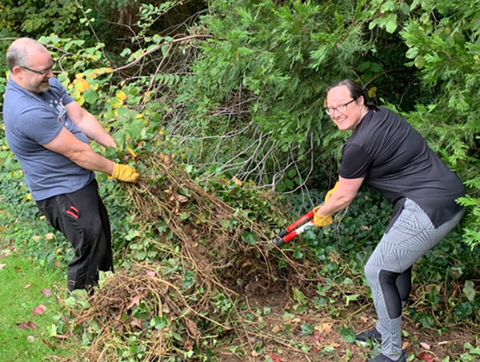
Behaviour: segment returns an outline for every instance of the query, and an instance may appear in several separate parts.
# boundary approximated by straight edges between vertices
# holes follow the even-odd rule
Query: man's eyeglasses
[[[21,68],[26,70],[43,76],[47,75],[50,71],[53,71],[54,66],[52,65],[53,66],[44,70],[37,70],[31,69],[27,67],[23,66],[20,66]]]
[[[325,111],[327,115],[331,115],[335,112],[333,111],[339,111],[337,112],[344,113],[347,109],[348,105],[353,102],[356,101],[357,98],[355,98],[347,102],[336,107],[327,107],[326,106]]]

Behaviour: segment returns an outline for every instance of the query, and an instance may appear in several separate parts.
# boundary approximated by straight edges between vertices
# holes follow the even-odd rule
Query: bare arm
[[[87,135],[87,137],[104,146],[105,147],[115,147],[115,142],[113,138],[103,127],[93,115],[84,109],[76,102],[70,102],[66,107],[68,117]]]
[[[43,146],[52,151],[63,155],[79,166],[88,170],[104,172],[110,175],[113,173],[114,163],[95,152],[89,145],[80,141],[69,131],[64,126],[59,134],[51,141]]]
[[[338,187],[332,195],[317,211],[318,214],[326,216],[331,215],[346,208],[354,199],[356,195],[365,178],[347,179],[339,177],[339,182]]]

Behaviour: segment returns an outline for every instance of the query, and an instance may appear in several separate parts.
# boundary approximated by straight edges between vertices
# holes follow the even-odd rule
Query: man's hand
[[[321,227],[329,225],[333,223],[333,221],[331,215],[321,215],[317,213],[318,209],[322,206],[318,206],[313,209],[314,213],[315,211],[314,215],[313,222],[316,227]]]
[[[118,164],[114,164],[114,169],[112,175],[107,176],[110,178],[117,179],[121,181],[126,182],[136,183],[139,176],[139,175],[134,168],[127,165]]]

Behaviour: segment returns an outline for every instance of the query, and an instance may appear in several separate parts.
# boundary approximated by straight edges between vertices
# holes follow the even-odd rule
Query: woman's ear
[[[362,106],[366,104],[366,101],[364,96],[363,95],[359,96],[359,98],[360,104],[358,105]]]

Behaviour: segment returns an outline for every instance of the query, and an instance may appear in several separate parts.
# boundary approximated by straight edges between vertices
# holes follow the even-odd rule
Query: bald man
[[[62,232],[72,245],[75,253],[67,268],[68,290],[81,289],[91,290],[98,283],[98,271],[113,271],[110,225],[107,212],[98,192],[94,171],[107,173],[110,177],[126,182],[136,182],[138,175],[133,167],[117,164],[95,152],[89,144],[89,139],[94,141],[105,147],[115,147],[115,142],[112,136],[108,134],[95,117],[74,101],[53,74],[54,63],[48,50],[37,41],[27,38],[21,38],[14,41],[7,50],[7,62],[11,73],[7,83],[3,108],[6,137],[10,148],[20,163],[32,196],[39,208],[53,227]]]

